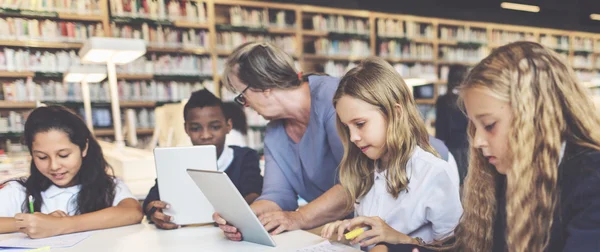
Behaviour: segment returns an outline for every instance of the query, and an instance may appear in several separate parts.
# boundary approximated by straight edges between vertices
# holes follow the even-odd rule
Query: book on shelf
[[[33,71],[34,72],[49,72],[53,73],[62,72],[66,72],[71,65],[75,64],[79,64],[80,60],[75,51],[71,50],[67,51],[63,50],[55,52],[40,50],[15,49],[9,48],[4,48],[0,53],[0,70],[4,71],[17,72]]]
[[[75,1],[45,0],[8,0],[0,2],[0,8],[3,8],[15,10],[25,10],[49,12],[69,13],[81,15],[86,15],[93,14],[98,15],[101,13],[100,2],[99,0],[79,0]]]
[[[322,15],[318,14],[313,16],[312,17],[313,30],[321,31],[341,33],[355,34],[370,35],[368,20],[361,18],[346,17],[341,15]]]
[[[319,55],[342,56],[370,56],[370,50],[369,43],[365,41],[361,40],[354,39],[342,40],[332,40],[325,38],[319,38],[314,41],[315,54]]]
[[[280,48],[289,54],[295,54],[297,48],[296,37],[294,36],[287,36],[265,35],[260,35],[247,33],[235,32],[217,32],[217,50],[230,51],[234,50],[238,46],[244,43],[251,41],[263,41],[271,43]]]
[[[208,34],[206,30],[189,29],[185,29],[170,27],[165,27],[160,25],[156,26],[149,26],[148,23],[144,23],[139,27],[128,25],[117,24],[112,22],[111,27],[113,37],[143,39],[149,47],[164,48],[208,48]]]

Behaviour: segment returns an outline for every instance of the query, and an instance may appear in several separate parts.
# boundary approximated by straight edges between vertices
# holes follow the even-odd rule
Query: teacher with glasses
[[[349,214],[344,189],[339,185],[337,169],[343,155],[343,147],[336,129],[336,113],[332,101],[340,79],[334,77],[313,75],[303,76],[295,70],[293,59],[279,48],[264,42],[251,42],[239,46],[229,57],[225,65],[223,80],[225,87],[240,94],[234,99],[239,104],[253,109],[270,122],[267,127],[264,141],[265,169],[263,191],[261,196],[250,206],[267,230],[273,234],[277,234],[286,230],[309,229],[340,219]],[[229,225],[216,213],[212,216],[230,240],[241,240],[243,235],[234,227]],[[298,196],[310,202],[298,209]]]

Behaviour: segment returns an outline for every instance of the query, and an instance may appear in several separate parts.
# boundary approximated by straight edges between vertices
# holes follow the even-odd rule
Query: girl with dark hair
[[[140,204],[133,196],[125,184],[107,173],[110,167],[105,160],[100,146],[82,120],[63,106],[50,106],[35,109],[29,116],[25,125],[24,140],[32,156],[30,176],[22,181],[9,181],[0,191],[0,233],[23,232],[33,239],[91,230],[103,229],[139,223],[143,217]],[[34,206],[30,210],[30,203]]]

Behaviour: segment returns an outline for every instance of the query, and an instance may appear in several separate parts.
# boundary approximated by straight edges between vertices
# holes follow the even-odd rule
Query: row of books
[[[207,56],[185,55],[180,55],[158,54],[154,53],[154,54],[145,55],[148,57],[141,57],[130,63],[125,65],[117,66],[117,72],[127,74],[144,74],[167,75],[193,75],[212,76],[212,63],[211,58]]]
[[[119,101],[145,101],[168,102],[174,102],[189,98],[192,92],[204,88],[214,89],[213,81],[207,80],[203,82],[183,82],[171,81],[167,82],[159,81],[136,81],[132,82],[122,81],[118,81]],[[80,83],[66,83],[55,81],[40,82],[38,83],[29,78],[25,80],[21,79],[2,83],[2,91],[0,99],[8,101],[40,101],[63,102],[81,102],[83,99]],[[90,95],[91,102],[110,102],[109,86],[107,82],[101,83],[89,83]]]
[[[20,72],[24,71],[45,72],[66,72],[71,65],[79,64],[80,59],[74,50],[64,51],[65,50],[51,52],[53,51],[35,50],[4,48],[0,53],[0,70],[7,71],[13,71]]]
[[[143,0],[110,0],[110,7],[112,16],[121,17],[144,18],[159,20],[166,20],[177,21],[181,20],[204,23],[207,22],[207,15],[205,3],[201,1],[165,1]]]
[[[333,40],[326,38],[319,38],[314,41],[315,53],[319,55],[342,56],[366,56],[370,55],[370,49],[369,44],[367,41],[355,39],[337,40]]]
[[[24,128],[25,119],[26,114],[21,112],[12,111],[8,111],[7,113],[0,114],[0,133],[17,132],[23,132]]]
[[[536,37],[533,33],[519,32],[510,31],[506,31],[494,29],[492,32],[491,36],[491,40],[493,43],[502,44],[507,44],[512,42],[525,40],[528,41],[536,41]]]
[[[328,61],[327,61],[324,67],[325,73],[332,76],[337,77],[341,77],[346,74],[349,70],[355,67],[357,65],[353,62],[345,63],[339,62],[335,62],[330,60]]]
[[[14,9],[38,11],[46,11],[66,13],[71,13],[83,15],[94,14],[100,14],[101,9],[99,3],[101,2],[98,0],[5,0],[0,3],[0,8]]]
[[[383,37],[404,37],[406,36],[404,26],[404,21],[395,19],[377,19],[377,35]]]
[[[111,108],[98,108],[92,107],[92,124],[94,128],[109,128],[113,126]],[[135,114],[136,115],[129,119],[135,121],[136,128],[154,128],[155,124],[155,116],[154,109],[140,108],[142,109],[134,109]],[[82,107],[76,110],[79,115],[85,120],[87,115],[85,113]],[[122,113],[122,119],[126,120],[125,109]]]
[[[147,101],[170,102],[177,102],[189,98],[192,92],[208,87],[212,88],[214,86],[212,81],[207,80],[203,82],[183,82],[171,81],[167,82],[157,81],[137,81],[133,82],[121,81],[118,82],[119,90],[119,99],[129,101]],[[97,91],[100,92],[108,92],[108,89],[103,88]]]
[[[247,42],[256,41],[264,41],[269,42],[284,50],[287,54],[295,54],[297,49],[297,41],[295,36],[284,36],[266,35],[254,34],[235,32],[218,32],[217,35],[217,49],[220,50],[230,51],[235,49],[238,46]]]
[[[585,55],[574,55],[573,60],[573,67],[586,68],[593,68],[594,66],[593,58],[591,54],[587,54]]]
[[[487,31],[484,29],[474,29],[472,28],[468,29],[464,27],[439,27],[439,35],[440,39],[445,40],[452,40],[464,42],[468,42],[487,43]]]
[[[575,72],[578,78],[581,82],[591,82],[593,81],[598,82],[600,79],[600,72],[596,71],[581,71],[577,70]]]
[[[312,16],[312,22],[314,30],[331,32],[356,34],[369,35],[369,27],[367,19],[346,17],[339,15],[319,15]]]
[[[93,24],[88,24],[77,22],[56,21],[20,18],[14,18],[9,17],[5,18],[0,18],[0,40],[35,40],[57,42],[82,42],[86,39],[92,36],[104,36],[104,31],[101,23]]]
[[[550,48],[556,49],[569,50],[569,37],[567,36],[544,35],[541,35],[540,38],[540,42],[541,44]]]
[[[410,21],[406,21],[406,37],[411,38],[419,38],[434,39],[435,37],[435,31],[433,25],[430,23],[422,23]]]
[[[434,60],[434,52],[432,44],[406,43],[400,43],[394,40],[390,40],[379,44],[379,56],[384,57],[389,57],[401,59],[424,60]]]
[[[573,43],[573,48],[576,50],[589,51],[593,51],[593,43],[594,45],[593,39],[589,38],[585,38],[575,37]]]
[[[140,26],[122,25],[118,25],[112,22],[111,27],[113,37],[143,39],[149,47],[170,48],[208,48],[209,42],[208,34],[206,30],[184,29],[180,29],[171,27],[155,26],[149,26],[148,23],[144,23]]]
[[[234,6],[229,8],[229,12],[230,24],[234,26],[259,27],[268,27],[270,23],[269,18],[269,14],[267,9],[255,9],[243,8],[239,6]]]
[[[486,47],[480,47],[476,49],[468,48],[464,48],[445,46],[440,46],[439,51],[440,55],[439,59],[446,61],[454,62],[473,63],[477,63],[489,54],[489,49]]]
[[[396,70],[404,79],[413,78],[418,78],[430,80],[434,80],[438,79],[437,77],[435,65],[431,64],[420,64],[422,63],[409,64],[395,63],[393,66]]]

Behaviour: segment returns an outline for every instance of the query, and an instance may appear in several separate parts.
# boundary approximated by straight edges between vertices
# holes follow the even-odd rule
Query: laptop
[[[215,211],[239,230],[242,234],[242,240],[250,242],[275,247],[275,242],[256,216],[230,179],[226,173],[218,171],[188,169],[187,172],[191,178],[204,194],[214,207]]]
[[[160,199],[170,205],[170,209],[163,209],[164,213],[173,217],[173,223],[180,225],[211,223],[213,222],[212,217],[214,210],[208,199],[204,195],[187,173],[186,169],[197,169],[217,171],[217,160],[216,147],[212,145],[207,145],[203,146],[181,147],[169,147],[155,148],[154,153]]]

